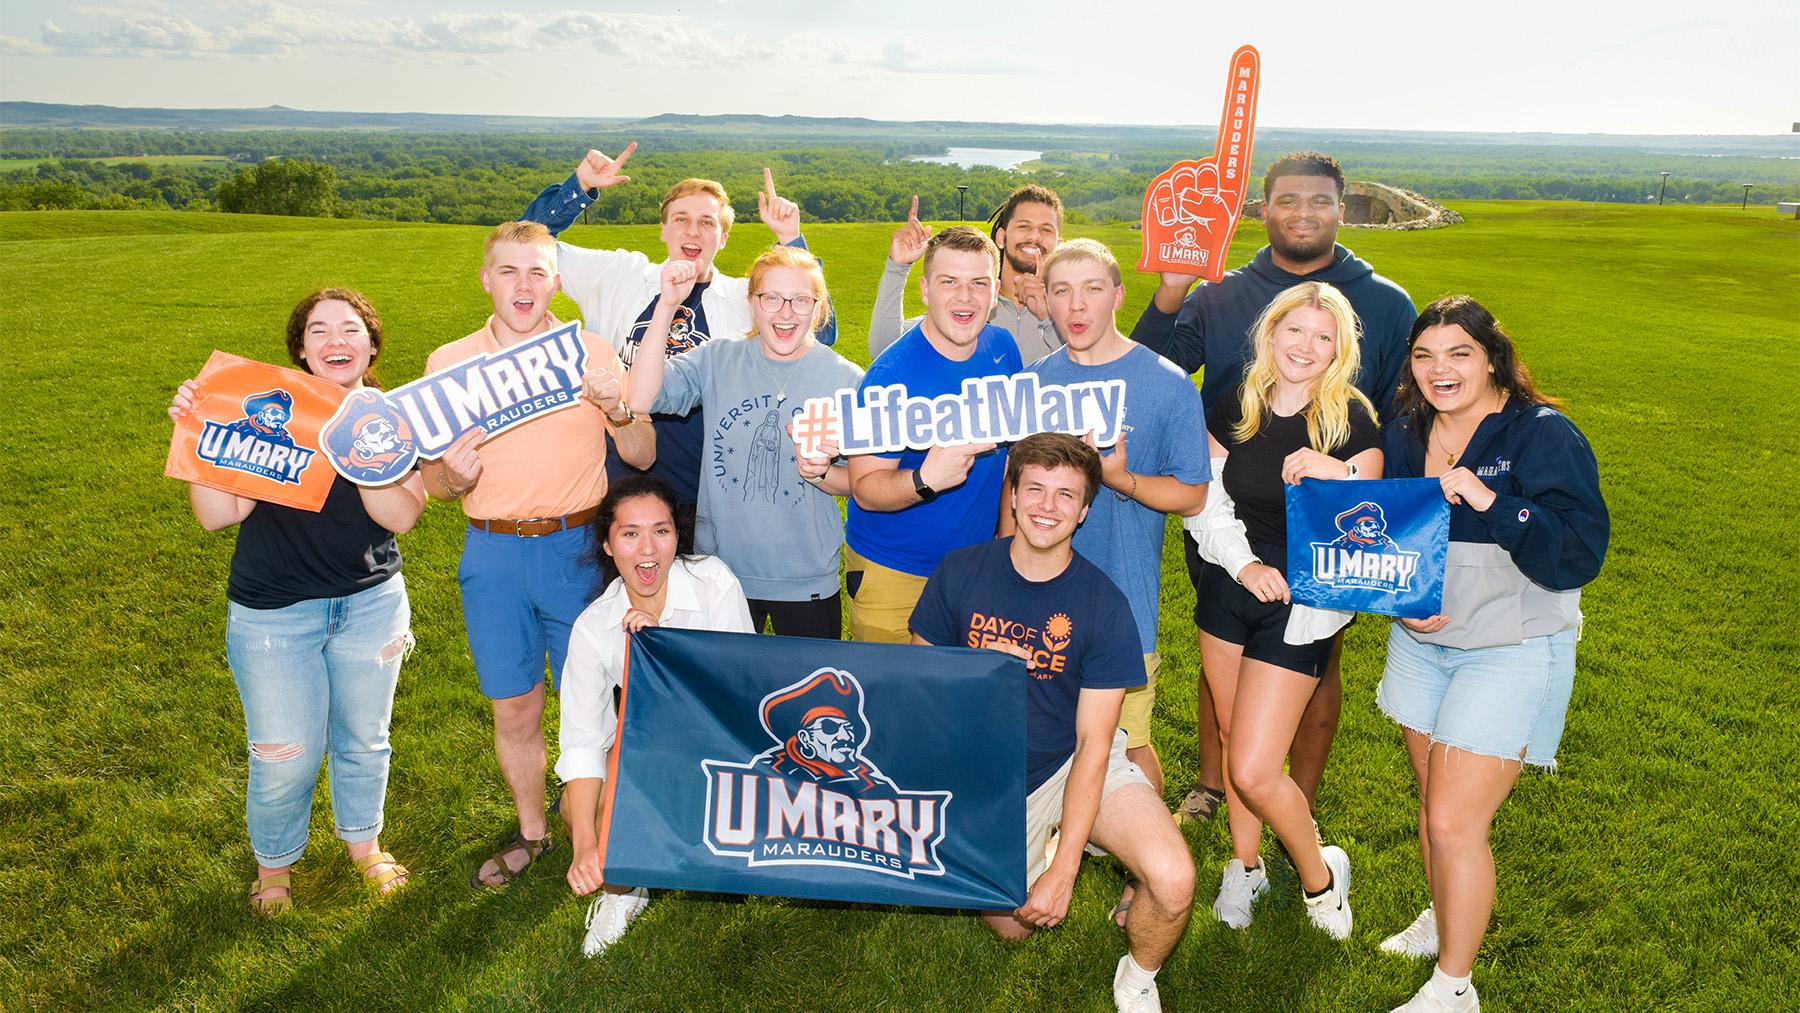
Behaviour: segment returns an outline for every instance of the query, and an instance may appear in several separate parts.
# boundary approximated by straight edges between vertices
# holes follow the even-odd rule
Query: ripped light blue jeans
[[[381,832],[390,761],[389,726],[399,670],[411,644],[409,603],[401,574],[346,597],[306,600],[281,609],[260,610],[229,603],[226,651],[244,710],[249,753],[246,817],[252,848],[261,866],[280,869],[298,861],[305,850],[318,769],[326,758],[337,837],[351,844],[372,840]]]

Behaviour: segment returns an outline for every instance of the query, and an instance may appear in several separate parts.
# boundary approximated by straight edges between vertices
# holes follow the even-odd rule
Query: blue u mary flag
[[[998,652],[889,645],[652,628],[631,636],[615,771],[608,781],[612,814],[601,852],[606,881],[623,885],[949,908],[1012,909],[1024,903],[1025,675],[1021,661]]]
[[[1288,582],[1293,602],[1308,606],[1422,619],[1441,612],[1449,528],[1449,508],[1437,478],[1321,481],[1308,479],[1285,488],[1288,543]]]

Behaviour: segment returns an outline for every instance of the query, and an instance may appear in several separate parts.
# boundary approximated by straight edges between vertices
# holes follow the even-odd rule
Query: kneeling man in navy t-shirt
[[[1011,446],[1005,470],[1016,534],[950,552],[932,574],[910,619],[914,643],[998,649],[1025,659],[1028,673],[1026,842],[1029,895],[1023,908],[982,915],[990,929],[1012,941],[1065,918],[1083,850],[1090,845],[1118,857],[1141,885],[1125,922],[1130,948],[1115,970],[1113,997],[1121,1010],[1159,1010],[1154,974],[1173,950],[1188,922],[1196,872],[1185,842],[1143,772],[1125,756],[1126,740],[1117,723],[1126,689],[1145,684],[1145,673],[1136,627],[1127,599],[1104,573],[1072,550],[1072,539],[1102,483],[1099,454],[1066,434],[1035,434]],[[1059,845],[1047,846],[1060,825]]]

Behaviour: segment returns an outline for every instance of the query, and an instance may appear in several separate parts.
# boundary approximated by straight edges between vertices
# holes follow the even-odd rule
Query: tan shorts
[[[1063,817],[1064,794],[1073,759],[1072,755],[1053,775],[1028,796],[1025,807],[1027,876],[1028,888],[1047,868],[1055,852],[1049,846],[1054,832],[1059,830]],[[1150,782],[1139,766],[1126,758],[1126,735],[1121,728],[1115,735],[1109,754],[1102,794],[1102,800],[1120,787],[1135,783],[1150,787]],[[1087,851],[1098,856],[1105,853],[1090,844]]]
[[[909,626],[910,617],[928,578],[904,573],[868,560],[845,546],[845,581],[849,594],[849,622],[851,639],[858,641],[910,644],[912,635]]]
[[[1155,699],[1157,676],[1160,666],[1159,653],[1151,652],[1143,655],[1147,682],[1144,686],[1131,688],[1126,691],[1119,720],[1119,727],[1126,732],[1128,737],[1127,746],[1134,749],[1149,745],[1151,741],[1151,717]]]

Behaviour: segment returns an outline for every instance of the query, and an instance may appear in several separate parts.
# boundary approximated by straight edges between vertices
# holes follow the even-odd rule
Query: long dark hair
[[[677,558],[688,558],[694,554],[694,530],[691,516],[684,517],[676,495],[670,486],[660,479],[650,475],[631,476],[612,484],[600,503],[590,527],[591,543],[588,552],[588,560],[596,564],[602,576],[594,595],[597,599],[620,573],[615,560],[604,547],[620,505],[630,499],[643,496],[653,497],[668,506],[677,534]]]
[[[1412,420],[1415,437],[1424,442],[1437,412],[1423,394],[1412,373],[1411,357],[1414,346],[1424,331],[1433,327],[1451,325],[1460,327],[1482,347],[1490,362],[1496,387],[1505,395],[1528,403],[1560,408],[1559,402],[1537,390],[1525,365],[1517,356],[1514,342],[1490,311],[1469,295],[1457,294],[1438,298],[1420,313],[1411,330],[1406,347],[1406,363],[1395,399],[1396,413]]]

